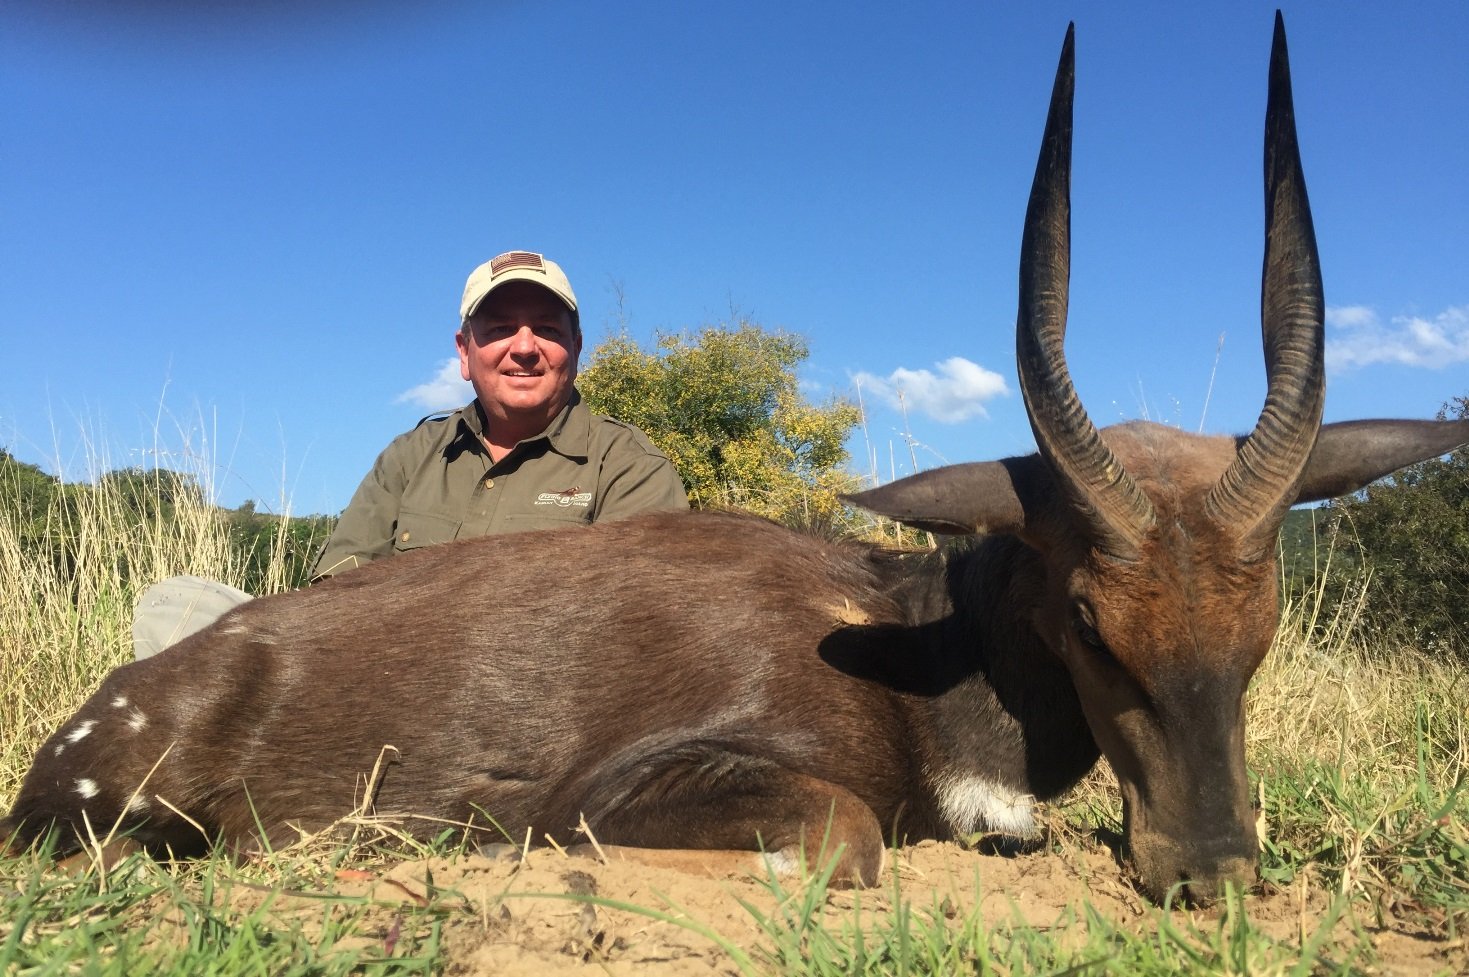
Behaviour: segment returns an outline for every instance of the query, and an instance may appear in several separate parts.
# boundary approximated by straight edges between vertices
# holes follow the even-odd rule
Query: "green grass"
[[[1253,927],[1244,911],[1244,898],[1233,892],[1216,920],[1204,925],[1190,918],[1158,913],[1151,928],[1141,931],[1126,928],[1090,907],[1067,911],[1045,928],[1024,924],[1004,915],[988,916],[978,911],[956,916],[947,906],[894,892],[892,910],[880,913],[852,911],[831,927],[810,911],[813,900],[804,900],[800,913],[764,919],[770,947],[762,956],[770,969],[755,972],[824,975],[866,975],[1041,974],[1169,975],[1183,973],[1241,974],[1333,972],[1337,965],[1320,954],[1335,920],[1329,917],[1300,945],[1278,942]]]
[[[0,974],[98,973],[115,974],[269,974],[273,975],[406,974],[433,972],[442,921],[429,911],[401,918],[388,946],[385,934],[370,934],[362,924],[370,905],[364,899],[321,898],[315,913],[276,913],[272,896],[220,858],[183,866],[162,865],[136,855],[105,873],[91,871],[70,877],[30,860],[17,876],[10,874],[21,860],[7,862],[3,877],[8,890],[0,920]]]
[[[1301,899],[1299,919],[1268,925],[1251,915],[1258,897],[1233,894],[1211,913],[1149,907],[1134,919],[1082,902],[1042,926],[978,898],[978,892],[941,893],[894,875],[886,886],[862,892],[832,891],[820,870],[801,884],[771,880],[742,906],[755,937],[725,932],[656,897],[639,906],[591,895],[542,894],[684,927],[716,947],[724,971],[748,974],[1334,974],[1381,972],[1383,933],[1409,934],[1442,949],[1427,965],[1430,971],[1469,970],[1469,714],[1469,671],[1411,648],[1363,647],[1349,606],[1323,621],[1319,593],[1287,603],[1279,640],[1252,687],[1247,748],[1260,802],[1265,883]],[[356,869],[380,874],[395,859],[460,858],[459,839],[410,848],[374,833],[349,844],[316,842],[244,865],[219,857],[173,866],[135,857],[109,869],[62,874],[34,855],[0,860],[0,974],[408,974],[445,972],[454,947],[470,946],[495,931],[495,914],[526,894],[504,889],[476,895],[428,886],[420,901],[383,901],[345,891],[337,873]],[[35,523],[22,521],[18,483],[0,480],[0,808],[8,808],[37,745],[93,690],[107,670],[129,658],[132,603],[151,580],[186,571],[241,585],[244,571],[219,513],[202,500],[138,521],[137,507],[112,494],[82,491],[41,518],[42,538],[66,539],[75,559],[65,564],[37,556]],[[1104,765],[1048,815],[1047,857],[1064,859],[1094,848],[1093,828],[1118,829],[1117,794]],[[617,962],[613,947],[586,946],[588,965]]]

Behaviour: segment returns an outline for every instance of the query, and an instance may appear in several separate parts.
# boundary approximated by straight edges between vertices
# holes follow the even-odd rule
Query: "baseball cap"
[[[523,251],[509,251],[496,256],[475,269],[468,278],[461,305],[461,320],[467,320],[493,290],[509,282],[522,281],[532,282],[548,289],[564,302],[572,314],[573,326],[578,324],[577,302],[569,281],[559,265],[538,253]]]

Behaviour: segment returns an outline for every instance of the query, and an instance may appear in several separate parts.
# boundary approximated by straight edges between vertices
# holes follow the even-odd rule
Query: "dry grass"
[[[1469,916],[1469,836],[1458,798],[1469,778],[1469,670],[1450,661],[1431,658],[1412,648],[1367,647],[1359,640],[1351,607],[1332,621],[1322,620],[1320,594],[1285,606],[1279,637],[1250,690],[1249,761],[1259,786],[1265,847],[1261,862],[1268,880],[1298,883],[1359,900],[1377,913],[1407,916],[1434,940],[1460,941]],[[8,808],[37,745],[91,693],[107,670],[131,657],[131,612],[141,590],[151,581],[186,572],[242,586],[244,570],[229,544],[227,526],[205,498],[182,496],[167,519],[157,514],[138,524],[135,505],[116,492],[77,492],[44,516],[44,536],[68,542],[74,557],[63,563],[38,557],[15,501],[18,486],[0,481],[0,809]],[[394,835],[393,828],[364,820],[347,824],[349,835],[305,839],[281,858],[255,867],[250,886],[281,887],[301,878],[326,879]],[[1058,846],[1081,844],[1077,825],[1116,822],[1116,790],[1104,763],[1052,816]],[[21,886],[24,905],[44,905],[48,884],[35,867]],[[186,916],[193,905],[166,873],[146,875]],[[150,911],[162,894],[95,911],[97,918]],[[72,886],[65,897],[110,906],[98,889]],[[0,938],[8,921],[0,910]],[[57,921],[58,939],[68,927]]]
[[[154,582],[188,572],[241,587],[244,565],[229,543],[228,528],[206,492],[170,493],[180,480],[169,475],[153,480],[141,498],[104,481],[97,491],[85,485],[63,486],[38,527],[25,521],[21,482],[0,476],[0,808],[13,796],[36,746],[92,693],[107,670],[132,658],[131,633],[133,609],[142,590]],[[202,466],[193,483],[208,487],[208,468]]]

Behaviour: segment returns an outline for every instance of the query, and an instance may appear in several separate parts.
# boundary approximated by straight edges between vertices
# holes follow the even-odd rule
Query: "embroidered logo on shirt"
[[[574,506],[582,508],[588,507],[593,497],[593,492],[581,492],[578,485],[558,492],[546,492],[538,494],[535,505],[555,505],[564,508]]]

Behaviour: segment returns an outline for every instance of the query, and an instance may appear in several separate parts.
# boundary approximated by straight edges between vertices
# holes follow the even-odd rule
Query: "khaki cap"
[[[569,281],[559,265],[540,254],[526,251],[511,251],[500,254],[476,268],[468,278],[461,305],[461,320],[467,320],[494,289],[513,281],[525,281],[537,284],[551,291],[566,304],[572,315],[573,325],[578,321],[577,302]]]

